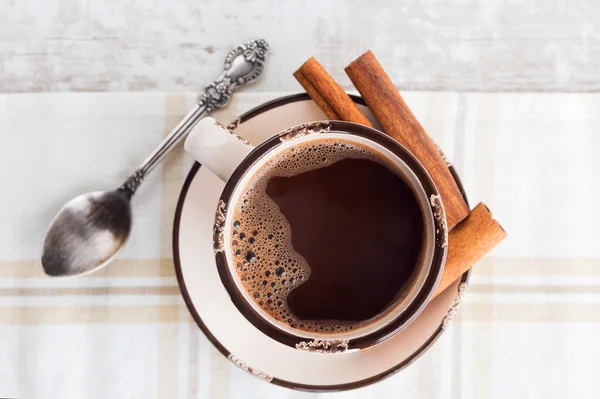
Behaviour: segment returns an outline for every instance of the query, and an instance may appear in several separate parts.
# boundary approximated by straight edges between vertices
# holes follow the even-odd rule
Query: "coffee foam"
[[[366,159],[382,164],[399,175],[398,168],[389,160],[368,147],[348,140],[338,139],[320,139],[297,144],[277,154],[266,162],[250,177],[245,185],[245,191],[238,196],[237,201],[230,209],[229,247],[230,259],[242,284],[250,297],[259,307],[276,320],[287,324],[293,328],[316,333],[333,334],[351,331],[371,323],[373,319],[360,322],[341,322],[333,320],[300,320],[290,310],[286,301],[288,293],[309,279],[311,270],[305,259],[293,249],[291,242],[291,230],[290,225],[275,203],[266,193],[267,182],[275,176],[289,177],[328,166],[347,158]]]

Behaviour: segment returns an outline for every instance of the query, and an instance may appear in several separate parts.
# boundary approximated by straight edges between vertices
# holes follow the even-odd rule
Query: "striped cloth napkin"
[[[600,94],[521,94],[429,93],[403,93],[417,117],[445,151],[461,175],[472,204],[485,201],[508,232],[510,237],[476,266],[459,316],[432,349],[408,368],[379,384],[340,394],[313,394],[297,392],[261,382],[232,365],[215,350],[192,321],[180,296],[173,270],[171,243],[173,213],[183,179],[192,163],[179,147],[147,180],[134,199],[134,228],[129,243],[117,261],[97,273],[78,279],[55,280],[44,277],[39,260],[41,243],[47,224],[65,201],[82,192],[114,187],[127,177],[195,102],[195,94],[88,94],[84,93],[0,95],[0,330],[0,397],[39,398],[342,398],[600,398],[598,362],[600,355],[600,251],[598,236],[600,185]],[[244,93],[236,94],[230,107],[215,116],[226,123],[245,110],[286,93]]]

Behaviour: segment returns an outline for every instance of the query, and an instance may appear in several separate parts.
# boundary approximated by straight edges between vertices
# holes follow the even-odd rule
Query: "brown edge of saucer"
[[[189,187],[201,166],[197,161],[192,167],[185,180],[177,204],[174,218],[173,231],[173,253],[175,270],[178,283],[182,296],[191,315],[199,327],[209,340],[228,360],[233,354],[224,347],[203,322],[200,316],[194,307],[183,277],[179,253],[179,231],[182,209]],[[301,384],[273,377],[270,383],[291,389],[314,392],[331,392],[349,390],[367,386],[391,376],[413,363],[435,343],[445,329],[441,323],[431,337],[409,357],[397,365],[381,373],[363,380],[342,384],[322,385]],[[310,100],[310,96],[305,93],[299,93],[278,98],[258,106],[240,116],[236,121],[236,125],[274,108],[298,101]],[[468,205],[468,200],[461,181],[454,167],[450,164],[449,169],[458,186],[463,197]],[[460,283],[467,283],[471,272],[470,269],[460,277]],[[361,97],[354,95],[350,95],[354,102],[361,105],[366,105]]]

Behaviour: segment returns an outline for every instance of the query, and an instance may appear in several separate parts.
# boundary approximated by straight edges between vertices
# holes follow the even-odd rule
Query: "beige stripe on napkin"
[[[111,262],[110,267],[106,267],[97,271],[92,274],[81,277],[81,279],[110,278],[149,277],[174,277],[175,275],[171,255],[162,259],[128,259],[118,258]],[[36,259],[34,260],[22,260],[12,261],[0,260],[0,278],[18,278],[22,279],[31,278],[47,278],[43,271],[40,260]]]
[[[178,145],[162,162],[162,181],[160,235],[160,252],[162,258],[170,258],[172,254],[172,233],[173,217],[183,178],[183,147]],[[177,357],[179,350],[179,340],[177,339],[180,326],[176,325],[161,325],[158,329],[158,340],[157,363],[158,373],[156,397],[160,399],[170,397],[177,391],[178,373],[183,372],[178,368]],[[165,137],[177,125],[189,110],[186,97],[178,94],[167,95],[165,107]],[[173,309],[159,308],[159,313],[173,311]],[[173,269],[173,263],[171,259],[171,269]],[[161,318],[168,315],[161,314]]]

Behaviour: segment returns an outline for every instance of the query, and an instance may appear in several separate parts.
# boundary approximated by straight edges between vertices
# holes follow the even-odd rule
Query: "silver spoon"
[[[70,276],[87,274],[107,265],[117,254],[129,236],[132,222],[130,199],[145,177],[164,157],[173,148],[185,137],[198,121],[217,108],[225,106],[228,102],[234,89],[255,79],[261,74],[268,46],[264,39],[255,39],[232,50],[225,59],[224,72],[214,81],[206,87],[197,104],[140,166],[118,189],[104,192],[100,191],[83,194],[71,200],[55,216],[45,236],[41,261],[46,274],[50,276]]]

